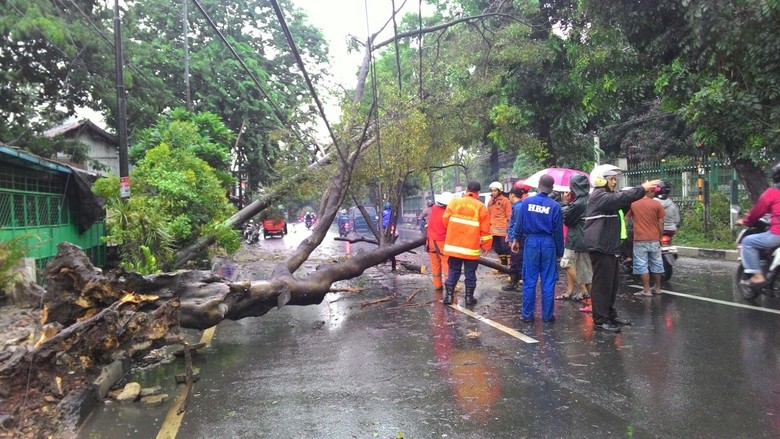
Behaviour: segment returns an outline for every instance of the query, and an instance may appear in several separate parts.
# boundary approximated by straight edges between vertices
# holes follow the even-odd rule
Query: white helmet
[[[591,184],[595,187],[602,187],[607,185],[607,181],[605,177],[618,175],[622,171],[617,167],[610,164],[606,164],[602,165],[597,165],[590,174],[590,180]]]
[[[500,191],[503,191],[503,186],[500,182],[496,181],[494,181],[489,185],[489,189],[496,189]]]
[[[452,199],[453,199],[453,195],[451,192],[445,191],[440,194],[436,195],[435,196],[435,203],[443,207],[447,206]]]

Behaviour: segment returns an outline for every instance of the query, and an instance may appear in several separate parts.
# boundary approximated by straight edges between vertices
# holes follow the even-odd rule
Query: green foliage
[[[121,264],[125,270],[138,272],[143,275],[156,274],[160,272],[156,259],[149,248],[148,246],[140,246],[141,254],[141,258],[134,263],[129,261],[123,261]]]
[[[696,203],[693,207],[681,208],[682,225],[674,240],[678,244],[706,248],[734,248],[734,236],[730,223],[730,207],[727,194],[715,191],[711,195],[709,209],[709,227],[705,227],[703,203]]]
[[[267,208],[258,214],[258,220],[263,221],[267,219],[284,219],[284,212],[276,206],[272,206]]]
[[[4,242],[0,242],[0,290],[5,292],[7,288],[11,287],[18,275],[15,269],[18,267],[27,253],[27,236],[18,236]]]

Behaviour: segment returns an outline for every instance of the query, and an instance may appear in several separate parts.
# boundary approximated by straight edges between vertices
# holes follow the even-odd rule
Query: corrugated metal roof
[[[52,160],[46,159],[4,144],[0,143],[0,161],[10,162],[20,166],[25,166],[52,171],[60,172],[69,174],[73,172],[71,168]]]
[[[43,132],[43,135],[49,138],[52,138],[57,136],[79,131],[86,130],[95,134],[98,136],[103,138],[116,147],[118,144],[116,137],[110,134],[98,126],[88,119],[84,119],[80,121],[69,122],[52,128]]]

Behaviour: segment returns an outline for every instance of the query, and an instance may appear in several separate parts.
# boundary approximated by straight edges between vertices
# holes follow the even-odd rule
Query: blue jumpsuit
[[[514,224],[513,236],[517,237],[521,236],[525,237],[525,241],[523,261],[523,294],[522,317],[525,321],[533,319],[536,302],[536,290],[537,280],[541,275],[542,305],[542,320],[546,322],[553,320],[555,283],[557,278],[557,258],[562,257],[564,251],[562,221],[562,210],[558,203],[550,199],[546,193],[541,193],[525,199],[522,203],[519,220]]]

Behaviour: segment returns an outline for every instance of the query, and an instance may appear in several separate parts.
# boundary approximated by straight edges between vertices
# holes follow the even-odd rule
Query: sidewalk
[[[739,261],[739,256],[737,250],[712,249],[680,246],[677,246],[679,256],[707,259],[713,259],[729,261]]]

